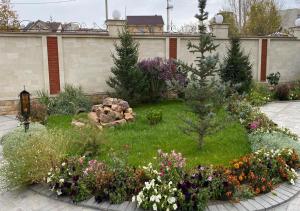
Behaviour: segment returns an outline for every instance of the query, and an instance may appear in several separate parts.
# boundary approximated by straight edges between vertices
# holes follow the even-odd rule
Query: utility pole
[[[242,0],[239,0],[239,28],[241,32],[242,26]]]
[[[105,4],[106,16],[106,22],[108,19],[108,0],[105,0]]]
[[[170,10],[174,8],[173,7],[170,3],[171,0],[167,0],[167,32],[170,32]]]

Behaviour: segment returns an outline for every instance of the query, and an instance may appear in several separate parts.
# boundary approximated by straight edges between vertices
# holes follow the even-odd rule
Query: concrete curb
[[[231,202],[210,202],[206,210],[209,211],[262,211],[271,209],[279,206],[289,201],[295,197],[300,193],[300,179],[296,179],[295,185],[291,185],[286,182],[281,184],[275,189],[272,192],[262,195],[246,200],[235,203]],[[100,204],[96,203],[93,196],[91,199],[78,203],[77,206],[98,210],[105,211],[142,211],[142,209],[136,207],[136,203],[128,202],[128,201],[118,205],[113,205],[106,202]],[[30,189],[35,192],[46,197],[75,205],[69,197],[57,197],[55,193],[49,190],[46,185],[40,185],[30,185]]]

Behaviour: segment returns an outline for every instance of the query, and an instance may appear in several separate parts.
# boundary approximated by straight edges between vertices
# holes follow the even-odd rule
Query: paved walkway
[[[83,208],[68,204],[59,201],[53,200],[43,196],[39,195],[34,192],[30,190],[25,189],[21,189],[8,192],[1,192],[1,177],[0,179],[0,211],[49,211],[47,210],[58,211],[62,210],[65,211],[88,211],[92,209]],[[278,124],[281,126],[289,128],[300,136],[300,102],[278,102],[274,103],[271,103],[263,107],[262,110],[264,112]],[[0,137],[14,128],[18,125],[17,121],[13,117],[9,116],[0,116]],[[270,211],[296,211],[300,210],[300,195],[299,195],[288,203],[284,204],[279,207],[273,209]],[[3,159],[2,154],[2,148],[0,144],[0,164]]]

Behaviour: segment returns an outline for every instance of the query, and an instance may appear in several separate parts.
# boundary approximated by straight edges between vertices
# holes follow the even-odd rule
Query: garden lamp
[[[29,124],[30,110],[30,93],[25,90],[25,86],[24,89],[20,94],[21,113],[21,115],[23,118],[25,130],[26,133],[29,128]]]

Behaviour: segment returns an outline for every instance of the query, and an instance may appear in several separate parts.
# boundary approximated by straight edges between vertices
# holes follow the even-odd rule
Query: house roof
[[[56,32],[59,28],[61,25],[61,23],[59,22],[46,22],[39,20],[38,21],[32,22],[31,22],[26,26],[22,29],[25,31],[29,31],[34,29],[35,30],[39,30],[43,31],[48,30],[46,31]]]
[[[127,16],[127,19],[128,25],[164,25],[164,22],[162,16],[155,15],[153,16]]]

